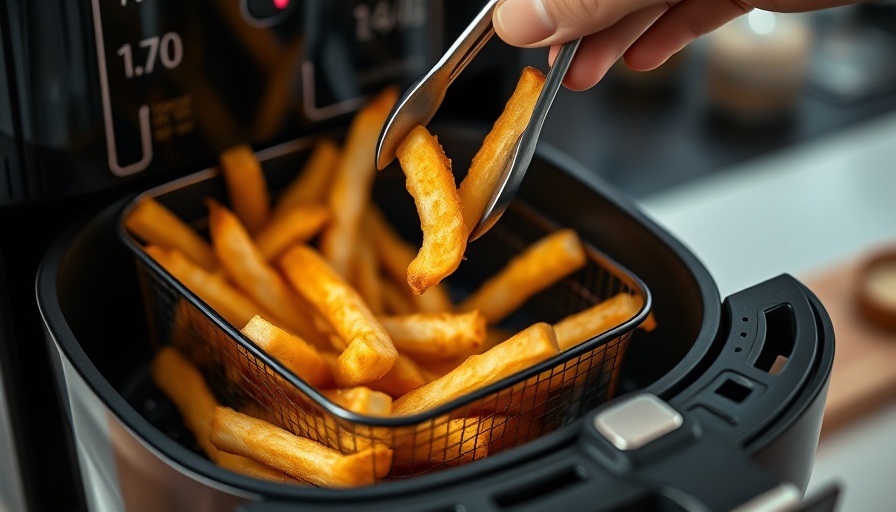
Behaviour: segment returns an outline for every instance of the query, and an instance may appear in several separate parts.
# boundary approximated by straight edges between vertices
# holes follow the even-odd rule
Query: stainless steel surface
[[[508,157],[502,169],[502,174],[499,183],[481,215],[478,223],[471,231],[469,241],[474,241],[491,228],[506,210],[516,193],[532,159],[544,121],[581,41],[578,39],[562,45],[546,78],[545,84],[537,100],[530,120],[514,147],[513,151]]]
[[[249,500],[257,500],[258,496],[196,475],[171,461],[126,426],[97,395],[60,349],[55,355],[60,358],[77,447],[77,453],[88,510],[100,512],[126,511],[131,512],[172,511],[209,512],[233,509]]]
[[[651,394],[640,394],[603,411],[595,417],[594,424],[597,431],[611,442],[618,450],[634,450],[679,428],[683,422],[682,416],[662,400]]]
[[[386,121],[376,146],[376,162],[378,169],[383,170],[395,157],[395,153],[400,143],[415,126],[428,124],[437,111],[443,100],[447,89],[450,85],[479,52],[494,33],[491,15],[498,0],[489,0],[484,7],[430,71],[415,83],[400,97]]]

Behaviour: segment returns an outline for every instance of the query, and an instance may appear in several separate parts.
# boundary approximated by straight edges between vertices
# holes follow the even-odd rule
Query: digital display
[[[344,120],[370,96],[390,84],[405,85],[426,72],[442,51],[443,13],[441,0],[197,0],[191,3],[172,0],[91,0],[92,4],[109,171],[118,177],[151,170],[198,170],[216,164],[218,154],[232,145],[247,143],[260,148],[294,139]]]

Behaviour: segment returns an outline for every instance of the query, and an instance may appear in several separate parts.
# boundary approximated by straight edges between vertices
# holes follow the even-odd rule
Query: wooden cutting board
[[[823,435],[855,420],[884,404],[896,400],[896,333],[880,328],[864,319],[857,307],[854,294],[861,264],[871,252],[826,270],[801,277],[801,281],[817,295],[828,312],[833,322],[835,334],[835,357],[822,430]]]

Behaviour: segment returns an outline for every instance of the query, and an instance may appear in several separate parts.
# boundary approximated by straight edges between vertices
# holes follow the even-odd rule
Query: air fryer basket
[[[520,192],[520,198],[554,223],[575,228],[582,238],[646,282],[658,327],[649,333],[639,329],[632,332],[618,379],[617,397],[551,433],[471,464],[347,491],[272,484],[223,470],[195,452],[175,410],[148,379],[148,366],[154,352],[132,253],[121,242],[116,229],[127,199],[112,205],[98,217],[75,223],[49,250],[38,275],[37,295],[51,345],[59,355],[56,377],[67,401],[83,467],[102,468],[103,476],[93,478],[85,471],[85,487],[120,484],[167,503],[186,503],[185,510],[196,510],[200,504],[244,503],[244,510],[351,510],[362,504],[377,510],[541,510],[559,507],[600,510],[728,510],[757,496],[765,499],[796,494],[807,485],[816,447],[833,356],[833,330],[820,302],[798,282],[785,274],[721,300],[711,276],[692,254],[617,192],[562,155],[540,147]],[[593,427],[597,418],[644,395],[656,397],[683,416],[682,426],[637,449],[620,449]],[[442,144],[460,163],[473,155],[480,133],[455,127],[438,131]],[[296,166],[305,155],[300,150],[269,163]],[[773,375],[766,363],[785,356],[788,362]]]
[[[118,233],[135,257],[156,346],[175,345],[201,367],[213,391],[222,404],[260,416],[296,434],[349,454],[380,443],[395,448],[389,479],[404,478],[476,460],[532,440],[568,424],[612,397],[631,333],[646,318],[651,304],[647,288],[637,277],[586,242],[587,259],[584,268],[534,296],[518,312],[499,326],[512,333],[538,321],[553,323],[622,292],[640,296],[644,306],[629,319],[602,334],[525,371],[433,409],[412,416],[381,418],[359,415],[335,405],[244,336],[237,326],[229,325],[143,251],[141,243],[127,232],[122,223]],[[469,246],[460,269],[443,283],[460,299],[530,245],[560,227],[522,200],[516,201],[489,234]],[[195,209],[208,196],[226,204],[222,177],[214,171],[208,171],[146,192],[134,200],[133,205],[144,196],[151,196],[189,223],[200,228],[208,223]],[[403,173],[394,165],[376,176],[372,200],[407,238],[420,236],[412,199],[405,189]],[[260,155],[275,198],[278,184],[289,180],[298,169],[276,164],[276,159]],[[294,152],[296,148],[280,147],[270,152],[275,155]],[[122,211],[122,219],[129,214],[131,206]],[[376,467],[370,467],[371,475],[379,474]]]

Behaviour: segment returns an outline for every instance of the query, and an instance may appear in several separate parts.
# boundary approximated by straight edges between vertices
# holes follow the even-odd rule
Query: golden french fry
[[[282,409],[275,414],[268,409],[261,407],[256,403],[248,403],[240,412],[272,424],[290,432],[295,435],[315,441],[344,453],[355,453],[370,449],[376,444],[390,448],[391,434],[395,430],[388,427],[371,427],[343,420],[337,420],[335,416],[327,414],[319,415],[306,411],[294,408]]]
[[[486,333],[486,320],[477,310],[466,313],[436,313],[395,316],[380,316],[379,320],[389,334],[400,353],[406,353],[421,361],[449,359],[461,354],[472,353],[483,344]]]
[[[465,224],[468,230],[472,230],[478,223],[492,194],[496,189],[501,175],[504,158],[516,143],[519,136],[527,125],[537,99],[543,87],[545,79],[541,71],[527,66],[523,71],[513,93],[490,131],[485,138],[481,147],[474,157],[467,174],[461,183],[459,190]]]
[[[422,246],[407,270],[407,280],[413,291],[418,295],[440,282],[456,270],[463,258],[468,234],[464,221],[461,205],[450,163],[438,141],[425,127],[417,125],[404,139],[395,152],[406,177],[406,185],[415,202],[423,234]]]
[[[460,464],[483,458],[488,455],[492,423],[492,419],[484,420],[477,418],[436,418],[432,423],[424,422],[413,431],[395,436],[393,459],[395,463],[410,463],[427,462],[441,464],[445,463]]]
[[[270,355],[277,359],[287,368],[309,384],[315,387],[324,387],[332,385],[333,379],[329,366],[315,348],[302,339],[279,328],[259,316],[255,316],[240,330],[244,335]]]
[[[219,160],[222,173],[233,210],[246,228],[252,234],[256,234],[266,225],[270,216],[270,200],[266,180],[260,164],[251,147],[245,144],[241,144],[224,151],[220,155]]]
[[[560,350],[564,351],[593,338],[614,327],[618,326],[636,315],[643,305],[643,297],[626,293],[620,293],[583,311],[570,315],[553,325]]]
[[[356,386],[358,387],[327,390],[322,390],[321,393],[328,399],[338,405],[348,410],[361,414],[372,416],[390,416],[392,408],[392,397],[384,392],[376,391],[364,386]]]
[[[363,215],[369,202],[371,188],[376,172],[374,158],[376,142],[383,125],[398,96],[398,89],[390,87],[382,91],[354,116],[349,128],[342,155],[336,170],[328,200],[332,218],[321,236],[320,250],[336,271],[342,276],[349,276],[356,248],[355,244]]]
[[[305,246],[294,246],[281,259],[281,266],[286,277],[296,290],[326,318],[339,336],[349,344],[339,357],[335,378],[337,385],[345,387],[363,385],[381,378],[390,370],[398,356],[392,341],[382,326],[355,290],[312,248]]]
[[[208,438],[211,428],[211,421],[214,409],[218,404],[207,386],[201,373],[175,348],[166,345],[155,354],[152,364],[151,375],[154,383],[175,405],[182,415],[186,426],[195,435],[197,443],[210,458],[214,460],[217,450]]]
[[[145,248],[145,252],[155,260],[176,279],[193,292],[232,325],[238,327],[244,325],[254,316],[262,312],[262,308],[233,286],[219,274],[209,272],[189,259],[176,249],[168,249],[152,245]]]
[[[657,327],[657,322],[654,313],[651,311],[644,320],[638,327],[638,328],[650,333],[652,331]]]
[[[463,352],[444,360],[427,360],[420,363],[425,376],[430,380],[443,376],[464,362],[470,356],[483,353],[491,349],[512,337],[514,333],[501,329],[490,327],[486,329],[486,334],[484,342],[479,346]]]
[[[412,415],[438,406],[511,375],[560,353],[552,327],[545,323],[537,323],[522,331],[485,353],[471,356],[456,368],[442,377],[423,386],[393,401],[393,415],[398,416]]]
[[[166,346],[159,350],[154,357],[151,368],[152,381],[174,404],[183,417],[185,425],[193,434],[199,446],[213,462],[229,470],[258,478],[285,483],[298,483],[295,479],[277,470],[247,458],[219,451],[210,439],[214,411],[218,404],[198,369],[178,351],[172,347]]]
[[[301,171],[276,200],[273,212],[274,219],[281,216],[297,205],[312,204],[326,204],[327,193],[340,155],[338,147],[332,139],[322,138],[317,143],[309,158]]]
[[[289,246],[306,242],[319,233],[329,218],[329,210],[324,206],[313,204],[297,206],[275,217],[257,233],[254,239],[256,245],[263,258],[268,261],[272,261],[283,253]]]
[[[395,281],[400,286],[399,290],[407,290],[407,269],[416,256],[414,248],[399,236],[385,218],[382,213],[375,205],[371,204],[367,210],[365,227],[368,232],[379,261],[383,268]],[[406,312],[435,313],[439,312],[452,311],[454,306],[444,286],[440,284],[431,287],[420,295],[412,293],[407,294],[412,302],[413,309]],[[403,309],[393,308],[393,313],[402,314]],[[393,306],[398,301],[398,297],[393,295]]]
[[[303,302],[286,284],[276,270],[266,262],[254,244],[248,233],[234,214],[221,204],[209,198],[207,202],[210,213],[210,230],[214,248],[223,267],[234,282],[251,298],[264,308],[276,324],[311,342],[320,347],[329,345],[329,341],[322,338],[314,326],[309,311],[303,310]]]
[[[458,306],[459,311],[480,310],[490,324],[498,323],[532,296],[548,287],[565,276],[583,267],[586,261],[585,251],[576,232],[570,229],[562,229],[544,237],[529,247],[522,253],[514,258],[497,274],[488,280]]]
[[[468,230],[475,228],[495,190],[501,177],[503,163],[532,116],[532,111],[544,85],[544,74],[535,68],[525,67],[518,82],[503,111],[488,134],[474,157],[467,174],[461,182],[458,191],[464,210],[464,222]]]
[[[145,244],[177,249],[197,264],[207,271],[214,271],[218,264],[216,256],[210,244],[193,229],[182,220],[156,200],[150,197],[144,196],[135,205],[123,221],[127,230],[141,239]]]
[[[212,421],[211,441],[218,449],[253,459],[299,479],[318,486],[343,488],[369,485],[386,476],[391,468],[392,450],[378,444],[369,449],[349,455],[344,455],[315,441],[295,435],[266,421],[254,418],[225,407],[216,407]]]
[[[353,284],[372,312],[376,315],[382,315],[385,309],[379,265],[376,254],[373,249],[371,240],[368,232],[360,232],[359,237],[357,251],[352,274]]]
[[[301,485],[305,483],[289,475],[255,460],[242,456],[218,450],[216,464],[222,468],[237,473],[252,477],[277,483],[296,485]]]
[[[417,365],[411,359],[406,356],[399,354],[395,362],[389,371],[381,378],[366,384],[372,389],[386,393],[393,397],[399,397],[426,384],[427,380]]]
[[[537,376],[515,386],[510,390],[503,393],[488,405],[499,411],[518,411],[522,407],[542,404],[549,399],[550,394],[565,386],[574,386],[581,388],[589,378],[594,379],[601,374],[610,374],[608,385],[610,397],[615,388],[621,361],[622,350],[618,342],[611,342],[598,348],[579,359],[573,361],[560,371],[547,376]],[[561,352],[591,339],[635,316],[643,304],[643,297],[624,293],[620,293],[585,310],[568,316],[554,325],[554,329]]]

